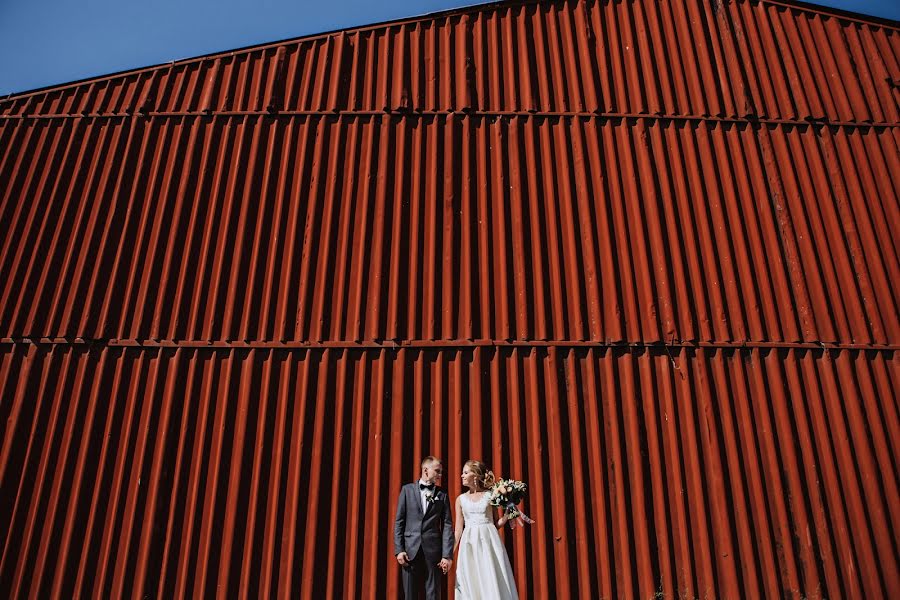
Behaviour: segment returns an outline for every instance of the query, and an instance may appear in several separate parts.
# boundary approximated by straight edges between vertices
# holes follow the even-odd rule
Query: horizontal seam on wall
[[[355,342],[351,341],[302,341],[284,342],[260,340],[256,341],[158,340],[62,338],[9,338],[0,338],[0,345],[66,345],[74,347],[147,348],[175,348],[220,350],[243,349],[310,350],[336,349],[387,350],[404,348],[425,349],[451,349],[489,347],[506,348],[550,348],[653,349],[677,348],[681,349],[783,349],[870,351],[894,352],[900,349],[900,344],[863,344],[820,342],[732,342],[710,341],[634,342],[616,342],[568,340],[376,340]]]
[[[526,117],[549,119],[558,118],[597,120],[637,120],[667,122],[699,122],[750,125],[779,125],[813,127],[833,127],[863,129],[889,129],[900,127],[900,122],[865,122],[831,121],[824,119],[778,119],[749,117],[745,118],[687,115],[657,115],[630,113],[551,111],[489,111],[471,110],[449,111],[380,111],[376,110],[366,111],[311,111],[195,111],[116,113],[56,114],[40,115],[0,115],[0,121],[35,120],[159,118],[182,118],[191,117],[200,118],[256,116],[269,118],[294,117],[320,117],[324,118],[388,116],[412,118],[453,117],[511,118]]]

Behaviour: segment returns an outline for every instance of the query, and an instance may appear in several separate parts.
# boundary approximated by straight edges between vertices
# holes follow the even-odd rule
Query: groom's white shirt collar
[[[428,485],[428,483],[424,481],[420,478],[417,484],[417,488],[419,491],[422,504],[422,510],[423,514],[427,512],[427,507],[428,509],[426,495],[427,490],[420,488],[418,484]],[[437,487],[435,484],[435,491]]]

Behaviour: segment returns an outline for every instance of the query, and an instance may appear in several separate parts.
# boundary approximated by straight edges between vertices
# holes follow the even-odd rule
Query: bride
[[[469,489],[456,498],[455,543],[454,552],[457,548],[455,598],[468,600],[485,599],[510,600],[519,598],[506,550],[494,525],[488,490],[494,483],[494,476],[481,461],[469,460],[465,464],[462,474],[462,484]],[[502,515],[497,522],[497,527],[502,527],[508,520]]]

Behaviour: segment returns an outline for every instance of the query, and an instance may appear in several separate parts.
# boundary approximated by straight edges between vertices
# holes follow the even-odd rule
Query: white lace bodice
[[[489,501],[489,494],[485,491],[479,500],[469,500],[467,493],[462,494],[462,509],[465,522],[465,526],[486,525],[492,525],[491,508]]]

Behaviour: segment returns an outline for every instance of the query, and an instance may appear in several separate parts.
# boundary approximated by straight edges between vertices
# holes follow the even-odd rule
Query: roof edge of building
[[[13,93],[0,97],[0,104],[32,95],[62,90],[92,82],[97,82],[120,77],[221,57],[263,50],[289,43],[293,43],[322,38],[341,33],[369,31],[404,24],[468,14],[479,11],[495,9],[507,6],[539,4],[545,0],[500,0],[492,2],[471,4],[435,12],[388,20],[364,25],[342,28],[262,43],[190,57],[88,77],[68,82]],[[900,21],[804,2],[800,0],[724,0],[728,2],[741,1],[751,1],[830,16],[844,20],[894,29],[900,31]]]

